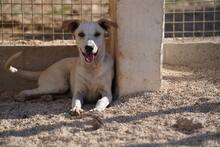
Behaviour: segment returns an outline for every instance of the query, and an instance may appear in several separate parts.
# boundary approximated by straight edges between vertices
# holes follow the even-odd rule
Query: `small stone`
[[[53,96],[51,95],[42,95],[41,98],[43,101],[48,102],[53,100]]]
[[[27,114],[23,114],[22,117],[24,119],[28,118],[28,115]]]
[[[205,124],[205,120],[204,119],[188,118],[178,118],[176,122],[173,126],[175,128],[180,131],[182,131],[186,133],[192,133],[196,130],[203,128]]]

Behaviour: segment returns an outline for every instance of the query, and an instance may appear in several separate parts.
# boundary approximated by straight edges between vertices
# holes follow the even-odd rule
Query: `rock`
[[[175,128],[180,131],[187,133],[192,133],[196,130],[203,128],[205,124],[205,120],[204,119],[190,118],[178,118],[176,122],[173,126]]]
[[[39,97],[43,100],[43,101],[48,102],[53,100],[53,96],[51,95],[43,95]]]

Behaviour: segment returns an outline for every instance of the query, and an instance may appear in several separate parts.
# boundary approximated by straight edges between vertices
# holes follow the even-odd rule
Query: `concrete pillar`
[[[117,78],[116,76],[117,86],[117,93],[122,96],[139,92],[151,90],[159,90],[161,82],[161,51],[163,31],[163,0],[119,0],[117,6],[117,20],[119,28],[118,29],[118,47],[116,51],[116,70]]]

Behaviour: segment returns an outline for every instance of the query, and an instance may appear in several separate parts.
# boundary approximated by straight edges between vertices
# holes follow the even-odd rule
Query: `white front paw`
[[[105,108],[101,107],[96,107],[96,108],[89,110],[92,112],[101,112],[105,110]]]
[[[70,110],[70,114],[74,116],[80,116],[80,115],[84,110],[80,107],[75,106],[75,107]]]

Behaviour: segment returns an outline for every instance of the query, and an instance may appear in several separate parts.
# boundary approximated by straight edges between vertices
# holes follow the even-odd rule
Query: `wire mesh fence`
[[[5,42],[10,42],[16,43],[16,41],[38,40],[45,41],[64,40],[72,38],[72,34],[64,29],[62,26],[63,21],[72,19],[91,20],[96,20],[100,18],[110,18],[110,13],[109,0],[0,0],[0,44],[3,44]]]
[[[220,0],[165,0],[165,37],[167,38],[171,38],[175,39],[176,38],[180,39],[189,38],[191,39],[196,38],[205,38],[216,37],[220,36]]]
[[[110,5],[111,0],[0,0],[0,44],[9,42],[15,44],[19,42],[24,42],[30,40],[50,41],[71,39],[73,35],[62,27],[62,22],[71,19],[92,20],[96,20],[100,18],[111,18]],[[165,0],[165,38],[195,38],[216,37],[220,36],[220,0]]]

